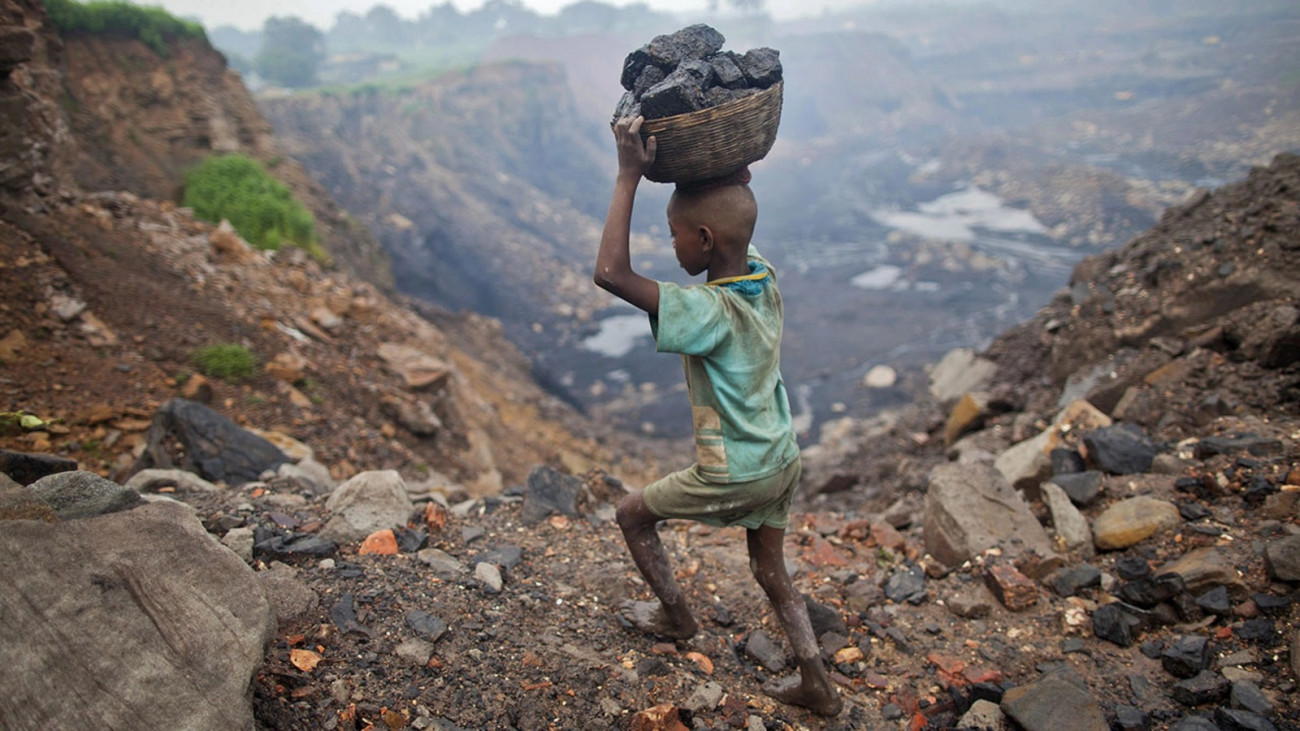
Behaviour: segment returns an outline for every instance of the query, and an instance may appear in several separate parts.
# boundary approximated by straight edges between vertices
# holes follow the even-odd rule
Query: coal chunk
[[[709,59],[718,86],[733,90],[745,87],[746,81],[744,73],[740,67],[737,56],[731,52],[724,52],[715,55]]]
[[[642,114],[647,118],[655,119],[698,111],[703,106],[704,92],[697,79],[688,72],[675,71],[663,81],[647,90],[641,99]]]
[[[715,29],[705,24],[695,24],[670,34],[656,36],[644,48],[652,63],[666,70],[673,69],[683,61],[703,59],[710,55],[720,51],[725,42],[725,37]]]
[[[1210,658],[1210,646],[1207,638],[1195,635],[1186,635],[1175,639],[1164,651],[1161,657],[1162,667],[1171,674],[1180,678],[1192,678],[1209,666]]]
[[[742,58],[741,67],[751,86],[762,88],[770,87],[782,78],[783,71],[779,56],[779,51],[766,47],[747,51]]]

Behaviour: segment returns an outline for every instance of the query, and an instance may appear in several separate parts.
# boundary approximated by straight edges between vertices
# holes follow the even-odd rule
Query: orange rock
[[[359,554],[395,555],[399,551],[396,539],[392,530],[386,529],[370,534],[362,543],[358,551]]]
[[[700,667],[703,672],[707,675],[711,675],[714,670],[714,665],[710,658],[699,652],[687,652],[686,657]]]
[[[835,566],[848,566],[848,561],[838,549],[821,537],[816,536],[812,537],[812,546],[805,554],[805,559],[816,567]]]
[[[323,658],[320,654],[311,650],[301,649],[294,649],[290,651],[290,662],[301,671],[309,673],[313,671]]]
[[[430,534],[439,533],[445,526],[448,519],[448,511],[438,503],[430,501],[426,506],[424,513],[424,520],[428,528]]]
[[[681,722],[677,707],[670,703],[655,706],[637,713],[633,718],[629,727],[630,731],[688,731],[687,727]]]
[[[905,547],[905,539],[899,531],[887,522],[880,521],[872,524],[870,528],[872,538],[877,545],[893,549],[901,549]]]

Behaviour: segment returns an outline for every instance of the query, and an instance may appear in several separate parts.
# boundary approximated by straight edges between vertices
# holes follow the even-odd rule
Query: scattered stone
[[[978,729],[982,731],[1015,731],[1011,722],[996,703],[980,699],[971,704],[970,709],[958,720],[957,729]]]
[[[503,589],[504,585],[500,569],[495,564],[484,562],[480,562],[475,565],[474,578],[479,581],[486,593],[491,594],[499,594]]]
[[[426,547],[429,537],[428,533],[422,530],[414,529],[399,528],[394,530],[394,534],[398,548],[401,553],[415,553]]]
[[[307,456],[296,463],[286,463],[280,466],[277,471],[277,477],[286,480],[290,480],[299,485],[306,492],[316,496],[330,494],[337,487],[337,483],[331,476],[327,467]]]
[[[1174,528],[1181,524],[1181,517],[1173,503],[1145,496],[1138,496],[1117,502],[1109,506],[1093,522],[1092,530],[1096,547],[1102,550],[1115,550],[1134,545],[1161,531]]]
[[[1216,586],[1225,586],[1232,596],[1244,596],[1247,590],[1245,584],[1238,575],[1237,568],[1219,548],[1205,547],[1189,551],[1178,559],[1160,568],[1160,574],[1171,573],[1180,575],[1183,579],[1188,592],[1196,594]]]
[[[1080,507],[1089,507],[1101,496],[1104,474],[1099,471],[1081,471],[1063,474],[1056,474],[1051,478],[1050,482],[1065,491],[1072,503]]]
[[[320,532],[323,538],[341,543],[349,543],[362,540],[373,532],[405,525],[414,508],[407,495],[404,481],[395,470],[362,472],[338,486],[326,502],[326,508],[334,514]]]
[[[434,390],[441,387],[448,379],[452,372],[452,368],[447,363],[426,354],[417,348],[393,343],[383,343],[378,350],[378,354],[385,362],[393,373],[401,378],[407,390],[412,391]]]
[[[1193,677],[1181,680],[1172,686],[1171,696],[1180,704],[1194,707],[1220,701],[1227,696],[1230,689],[1230,684],[1222,675],[1208,670],[1202,670]]]
[[[1008,539],[1014,535],[1020,549],[1035,551],[1039,556],[1056,557],[1049,538],[1023,499],[997,470],[988,465],[960,465],[948,463],[934,468],[930,474],[930,485],[925,498],[923,525],[926,551],[948,566],[957,566],[982,551],[1000,545],[1013,547]]]
[[[1185,586],[1182,578],[1177,574],[1167,573],[1152,577],[1141,578],[1121,586],[1118,592],[1119,597],[1127,603],[1144,608],[1149,608],[1173,598],[1184,592]]]
[[[1064,489],[1049,481],[1042,486],[1042,494],[1051,514],[1053,528],[1068,552],[1075,553],[1086,558],[1094,555],[1093,536],[1087,520],[1074,504]]]
[[[1192,715],[1184,718],[1169,727],[1169,731],[1223,731],[1212,720],[1200,715]]]
[[[356,612],[354,596],[349,592],[345,592],[339,595],[338,601],[331,607],[330,612],[331,619],[342,634],[353,632],[367,636],[371,634],[370,630],[359,623]]]
[[[785,668],[786,661],[784,652],[764,630],[757,630],[750,634],[745,644],[745,654],[771,672],[779,672]]]
[[[1135,581],[1147,578],[1152,575],[1151,565],[1147,560],[1138,556],[1129,555],[1117,559],[1114,565],[1115,570],[1120,579],[1127,581]]]
[[[1223,731],[1276,731],[1276,726],[1263,715],[1245,710],[1226,708],[1218,708],[1215,714],[1216,720]]]
[[[711,710],[717,707],[721,701],[725,692],[721,685],[712,681],[708,681],[699,685],[692,693],[682,706],[689,711],[695,713],[705,710]]]
[[[1257,457],[1266,457],[1277,456],[1283,453],[1285,448],[1279,439],[1262,437],[1252,433],[1237,432],[1228,435],[1207,437],[1198,441],[1194,449],[1196,458],[1203,460],[1216,455],[1233,455],[1245,452]]]
[[[156,413],[145,436],[146,444],[145,450],[129,471],[132,475],[144,469],[157,468],[167,469],[176,468],[196,474],[208,481],[240,484],[257,480],[264,471],[272,470],[289,461],[288,457],[268,440],[240,427],[232,421],[201,403],[178,398],[167,401]]]
[[[989,594],[981,585],[976,584],[968,588],[964,588],[947,598],[945,603],[950,612],[959,617],[967,619],[977,619],[986,617],[990,614],[992,607]]]
[[[1274,705],[1258,686],[1252,682],[1243,680],[1233,681],[1229,698],[1231,707],[1266,716],[1273,712]]]
[[[178,724],[195,728],[254,728],[250,683],[275,632],[275,619],[253,571],[209,535],[188,507],[171,501],[70,523],[10,522],[0,532],[0,617],[0,646],[4,647],[4,662],[0,664],[0,692],[4,698],[4,726],[15,728],[176,728]]]
[[[63,472],[76,471],[78,466],[75,460],[44,454],[34,454],[0,449],[0,473],[22,486],[29,486],[43,477]]]
[[[819,603],[809,596],[803,596],[815,637],[821,638],[829,633],[833,633],[842,636],[846,636],[848,632],[846,624],[839,611]]]
[[[884,590],[886,598],[898,604],[907,603],[918,605],[924,602],[928,596],[926,589],[926,579],[924,571],[919,565],[912,565],[904,569],[896,571],[885,581]]]
[[[1089,459],[1099,470],[1111,474],[1137,474],[1147,472],[1159,450],[1154,443],[1137,425],[1126,423],[1094,430],[1084,436],[1084,442],[1088,450]]]
[[[1227,616],[1231,611],[1231,601],[1226,587],[1218,586],[1196,597],[1195,604],[1205,612],[1219,616]]]
[[[1061,569],[1051,575],[1048,580],[1048,584],[1059,596],[1064,597],[1076,596],[1085,588],[1099,586],[1101,582],[1101,571],[1095,566],[1085,564],[1075,567]]]
[[[1241,639],[1258,643],[1266,647],[1271,646],[1276,639],[1276,626],[1272,619],[1266,618],[1249,619],[1235,629],[1234,634]]]
[[[1148,719],[1147,714],[1140,709],[1127,705],[1120,705],[1115,708],[1115,725],[1122,731],[1145,731],[1148,727]]]
[[[466,568],[462,563],[442,550],[435,548],[426,548],[418,551],[416,555],[418,560],[433,569],[434,573],[441,577],[453,577],[465,572]]]
[[[629,728],[630,731],[688,731],[688,727],[681,721],[679,709],[671,703],[665,703],[640,711],[632,717]]]
[[[1300,534],[1290,536],[1268,543],[1265,548],[1264,557],[1265,568],[1269,577],[1276,580],[1292,582],[1300,581]]]
[[[1122,647],[1128,647],[1132,645],[1138,634],[1149,623],[1149,615],[1141,609],[1125,605],[1121,602],[1114,602],[1098,608],[1092,615],[1094,633],[1098,638],[1106,640]]]
[[[956,403],[950,413],[944,429],[945,446],[951,446],[963,435],[978,428],[982,425],[987,403],[986,399],[968,391]]]
[[[1065,474],[1074,474],[1083,473],[1086,469],[1085,459],[1074,449],[1063,447],[1058,447],[1051,450],[1049,454],[1053,476],[1059,476]]]
[[[251,563],[253,559],[254,539],[254,533],[253,528],[246,526],[240,526],[229,530],[221,539],[222,544],[231,550],[246,563]]]
[[[274,534],[263,540],[256,541],[253,547],[254,556],[273,558],[290,558],[298,556],[314,556],[321,557],[333,555],[338,549],[337,544],[318,535],[303,533],[290,533],[286,534]]]
[[[398,553],[399,549],[394,532],[390,529],[385,529],[369,534],[362,542],[358,550],[358,555],[372,554],[377,555],[394,555]]]
[[[1037,585],[1011,565],[996,564],[989,567],[985,574],[985,583],[997,599],[1010,611],[1020,611],[1036,604],[1038,600]]]
[[[1191,678],[1210,666],[1210,647],[1207,638],[1196,635],[1185,635],[1174,639],[1164,650],[1161,657],[1162,666],[1167,672],[1180,678]]]
[[[175,488],[183,492],[210,493],[219,491],[217,486],[192,473],[181,470],[171,469],[146,469],[135,474],[126,482],[125,487],[141,492],[156,492],[165,487]]]
[[[1096,701],[1084,690],[1072,683],[1055,675],[1049,675],[1036,682],[1007,690],[1000,705],[1001,710],[1026,731],[1059,731],[1063,719],[1069,719],[1069,726],[1072,731],[1109,731],[1109,725]]]
[[[423,667],[427,665],[434,652],[434,645],[430,642],[417,638],[408,638],[397,646],[394,650],[394,655],[403,660],[418,667]]]
[[[65,521],[92,517],[130,509],[142,504],[139,493],[88,471],[59,472],[42,478],[28,486],[31,493],[49,505],[61,520]]]
[[[421,638],[429,642],[436,642],[448,631],[448,625],[441,619],[423,610],[414,609],[407,612],[405,616],[406,624]]]
[[[938,403],[946,403],[956,400],[966,393],[983,391],[988,388],[997,372],[997,365],[988,359],[978,357],[973,349],[965,348],[949,350],[931,372],[929,391]]]
[[[520,518],[525,525],[536,525],[553,513],[573,517],[578,515],[577,502],[582,493],[584,483],[580,478],[564,474],[550,467],[542,465],[533,468],[528,474]]]

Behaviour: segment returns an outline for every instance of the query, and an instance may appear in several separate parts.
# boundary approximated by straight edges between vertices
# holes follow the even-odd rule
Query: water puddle
[[[613,358],[620,358],[627,355],[644,341],[652,338],[648,317],[644,313],[615,315],[601,320],[598,332],[584,339],[580,347],[584,350]]]

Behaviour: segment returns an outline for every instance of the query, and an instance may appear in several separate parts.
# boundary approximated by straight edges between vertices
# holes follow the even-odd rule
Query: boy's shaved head
[[[680,222],[690,230],[704,225],[711,230],[718,244],[733,250],[747,247],[753,234],[757,217],[757,202],[748,184],[722,186],[695,191],[678,189],[673,193],[668,205],[668,216]]]

